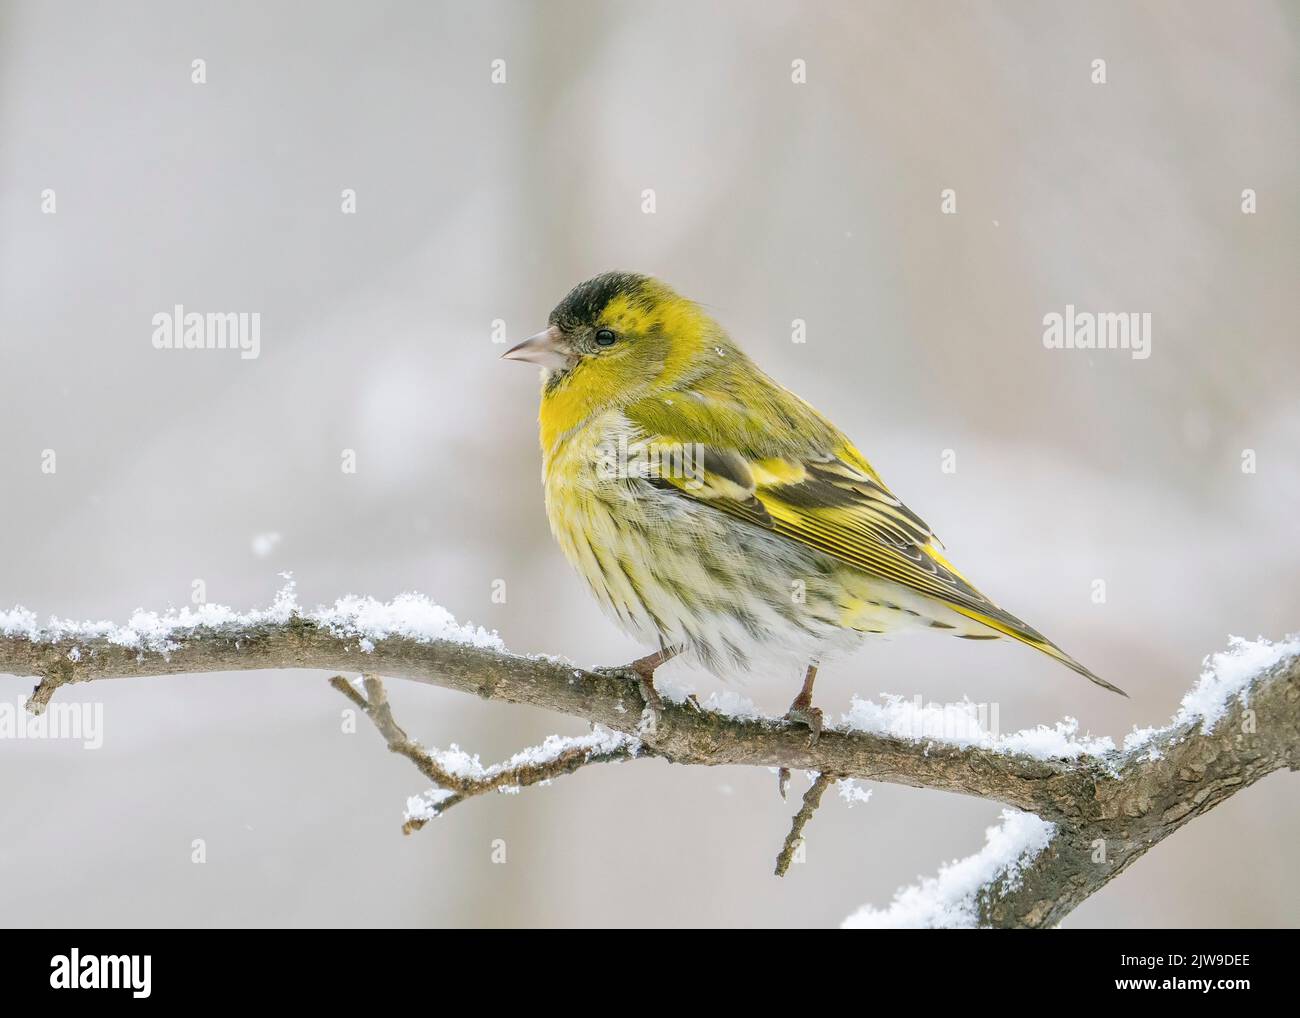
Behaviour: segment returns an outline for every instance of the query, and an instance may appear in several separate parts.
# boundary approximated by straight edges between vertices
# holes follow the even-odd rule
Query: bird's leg
[[[785,720],[805,724],[810,730],[808,742],[810,747],[816,744],[823,726],[823,713],[821,709],[812,706],[812,693],[818,667],[815,662],[809,664],[802,687],[785,716]],[[778,790],[782,800],[785,800],[790,778],[789,768],[781,767],[778,772]]]
[[[663,708],[663,702],[654,684],[653,675],[657,668],[673,658],[680,651],[670,648],[661,650],[633,661],[628,667],[637,676],[639,689],[647,709],[653,712],[657,720]]]
[[[635,660],[622,668],[602,669],[597,670],[634,679],[645,705],[642,724],[648,735],[655,732],[664,707],[663,701],[655,687],[653,677],[655,670],[681,652],[681,648],[665,648]]]
[[[809,663],[801,690],[792,703],[785,717],[789,721],[802,723],[810,729],[809,746],[816,745],[823,726],[823,711],[812,705],[812,693],[817,671],[817,663]]]

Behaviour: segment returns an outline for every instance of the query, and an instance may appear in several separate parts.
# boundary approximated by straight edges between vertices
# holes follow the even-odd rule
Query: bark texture
[[[1164,731],[1138,752],[1072,760],[1051,760],[829,728],[810,746],[807,730],[776,719],[740,719],[700,708],[692,702],[666,704],[652,727],[645,724],[644,703],[635,678],[618,670],[588,671],[552,659],[524,657],[454,642],[421,642],[394,636],[374,642],[372,651],[363,653],[355,637],[339,636],[301,615],[284,622],[175,632],[168,652],[128,648],[101,639],[0,636],[0,672],[39,679],[28,708],[40,712],[60,686],[103,679],[265,669],[310,669],[407,679],[502,701],[548,709],[603,726],[637,740],[614,754],[562,756],[554,771],[523,771],[519,783],[535,783],[594,762],[655,756],[680,764],[784,767],[814,771],[826,778],[855,778],[956,792],[994,800],[1035,814],[1057,825],[1053,841],[1011,881],[994,881],[977,898],[981,923],[1000,927],[1040,927],[1058,924],[1071,910],[1181,826],[1274,770],[1300,767],[1300,657],[1290,656],[1259,676],[1207,733],[1198,722]],[[368,712],[393,751],[407,756],[428,776],[439,777],[397,727],[376,683],[367,699],[347,694]],[[496,777],[479,789],[469,784],[452,788],[458,800],[508,782]],[[806,804],[790,843],[798,840],[815,804]]]

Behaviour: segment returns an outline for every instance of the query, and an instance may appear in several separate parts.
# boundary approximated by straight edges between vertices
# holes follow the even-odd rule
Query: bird
[[[652,725],[664,707],[653,680],[656,668],[681,654],[725,681],[751,674],[756,665],[804,676],[784,720],[806,727],[811,745],[823,730],[823,712],[812,703],[817,669],[828,656],[852,650],[874,635],[917,629],[976,641],[1009,638],[1027,644],[1107,690],[1127,696],[983,594],[951,564],[930,526],[898,498],[855,445],[823,415],[761,370],[704,308],[652,275],[610,271],[576,285],[550,313],[545,329],[508,349],[501,357],[541,366],[539,430],[546,511],[553,536],[605,610],[632,638],[657,649],[617,671],[636,680]]]

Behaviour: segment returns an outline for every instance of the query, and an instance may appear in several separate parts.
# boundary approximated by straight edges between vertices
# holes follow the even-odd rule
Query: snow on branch
[[[1022,867],[1040,854],[1047,846],[1055,833],[1055,826],[1031,814],[1003,808],[1001,825],[986,829],[986,846],[974,855],[942,867],[938,875],[898,891],[890,907],[882,911],[866,904],[843,922],[843,928],[976,928],[979,924],[979,896],[987,888],[1014,888],[1018,883]]]
[[[360,690],[339,674],[330,683],[368,716],[392,752],[407,758],[435,788],[408,803],[406,830],[414,830],[466,798],[548,782],[589,764],[658,757],[682,764],[759,766],[812,772],[815,776],[777,863],[782,873],[831,781],[850,802],[867,798],[849,779],[884,781],[977,796],[1011,806],[981,852],[900,893],[888,910],[861,909],[845,925],[904,924],[1003,926],[1050,926],[1184,823],[1274,770],[1300,767],[1300,636],[1278,643],[1233,639],[1227,650],[1213,656],[1168,726],[1134,730],[1118,748],[1108,739],[1081,737],[1073,720],[997,737],[975,719],[959,737],[933,709],[887,697],[879,704],[855,699],[850,712],[810,747],[805,729],[762,715],[746,700],[731,693],[705,701],[669,687],[655,727],[642,725],[643,700],[635,677],[618,670],[587,671],[557,657],[511,655],[494,632],[458,623],[448,611],[418,595],[406,594],[387,602],[349,596],[314,611],[299,607],[290,581],[269,608],[240,613],[214,604],[160,613],[138,611],[125,623],[40,620],[24,608],[0,612],[0,674],[37,677],[27,709],[39,715],[62,686],[102,679],[261,669],[310,669],[364,676]],[[380,675],[431,684],[496,700],[544,708],[592,723],[593,734],[575,739],[556,738],[487,768],[460,750],[423,749],[397,726]]]
[[[579,737],[550,736],[542,745],[521,751],[503,763],[487,767],[454,745],[449,750],[425,749],[409,738],[395,721],[381,680],[371,674],[362,677],[364,696],[343,676],[333,677],[329,683],[365,712],[387,742],[389,750],[412,761],[424,776],[437,787],[409,799],[403,832],[410,834],[463,800],[492,791],[513,792],[534,784],[543,784],[590,763],[635,759],[642,747],[638,739],[597,726],[592,734]]]

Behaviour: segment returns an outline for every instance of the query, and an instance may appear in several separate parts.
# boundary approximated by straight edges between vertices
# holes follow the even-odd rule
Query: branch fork
[[[391,751],[409,760],[436,789],[412,802],[404,830],[411,832],[469,797],[544,783],[592,764],[656,757],[680,764],[800,769],[815,773],[776,862],[778,874],[786,872],[829,783],[843,778],[890,782],[978,796],[1012,807],[1002,828],[990,829],[990,846],[967,862],[988,863],[986,881],[935,911],[910,909],[907,916],[986,926],[1051,926],[1178,828],[1275,770],[1300,768],[1300,638],[1279,644],[1241,642],[1215,659],[1170,726],[1132,735],[1123,750],[1074,750],[1064,757],[1010,750],[1005,744],[958,745],[933,739],[917,740],[844,725],[826,728],[813,746],[804,729],[783,721],[702,706],[694,699],[664,703],[652,730],[641,723],[641,692],[632,678],[615,671],[588,671],[558,658],[511,655],[493,634],[457,624],[445,610],[411,594],[387,603],[350,597],[308,613],[297,607],[290,587],[271,608],[242,615],[215,606],[162,617],[140,612],[127,624],[54,622],[40,627],[28,611],[0,612],[0,674],[39,677],[27,708],[40,713],[60,687],[101,679],[263,669],[305,669],[364,675],[360,691],[338,673],[330,683],[371,720]],[[594,732],[575,739],[554,738],[501,764],[485,768],[459,753],[422,748],[396,723],[379,675],[435,685],[497,701],[544,708],[589,722]],[[895,901],[916,904],[910,888]],[[890,916],[868,910],[865,922]]]

